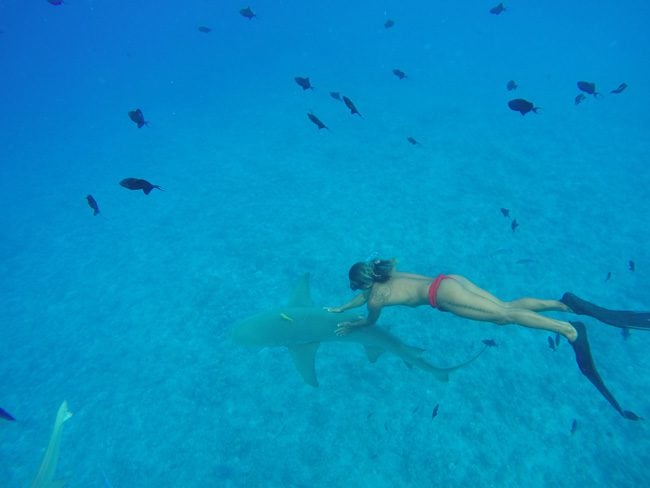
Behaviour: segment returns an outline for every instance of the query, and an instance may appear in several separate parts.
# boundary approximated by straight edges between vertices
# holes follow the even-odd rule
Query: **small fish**
[[[436,404],[433,409],[432,412],[432,419],[436,417],[438,413],[439,408],[439,404]]]
[[[47,0],[48,3],[52,5],[57,6],[62,5],[64,3],[63,0]]]
[[[606,276],[605,281],[609,281],[611,278],[611,272],[612,271],[608,272]]]
[[[199,26],[198,29],[199,32],[206,33],[206,34],[211,32],[212,29],[206,26]]]
[[[312,113],[307,113],[308,118],[317,126],[319,130],[324,128],[329,130],[329,128],[316,116]]]
[[[508,106],[511,110],[519,112],[523,116],[529,112],[538,113],[539,107],[535,107],[532,102],[528,101],[524,99],[513,99],[508,102]]]
[[[513,80],[509,80],[506,85],[507,90],[510,91],[516,90],[518,87],[517,83]]]
[[[362,117],[361,115],[352,101],[346,96],[342,96],[343,101],[348,109],[349,109],[352,115],[356,114]]]
[[[515,218],[511,223],[511,228],[513,232],[515,232],[517,227],[519,227],[519,224]]]
[[[131,120],[136,124],[138,128],[142,128],[144,125],[148,125],[150,123],[149,122],[145,120],[142,112],[141,109],[137,108],[137,109],[128,112],[128,115]]]
[[[503,216],[507,218],[508,217],[510,216],[510,212],[509,209],[505,208],[500,208],[500,210]]]
[[[504,3],[499,3],[499,4],[493,7],[489,10],[490,13],[495,15],[499,15],[505,11],[506,9],[503,4]]]
[[[141,190],[147,195],[154,189],[158,189],[163,191],[161,187],[157,185],[154,185],[147,181],[143,179],[133,178],[127,178],[120,181],[121,186],[130,190]]]
[[[407,76],[404,72],[399,69],[393,69],[392,72],[395,76],[401,80],[407,78]]]
[[[313,86],[312,86],[308,77],[302,77],[296,76],[298,77],[294,77],[295,82],[304,90],[311,89],[313,90]]]
[[[250,20],[252,20],[253,17],[257,17],[258,16],[254,13],[250,7],[248,7],[240,9],[239,13],[244,17]]]
[[[333,92],[329,92],[330,95],[333,99],[341,101],[341,97],[340,92],[336,92],[332,91]]]
[[[625,90],[628,86],[626,83],[621,83],[617,88],[611,91],[610,92],[610,93],[615,94],[619,94]]]
[[[15,418],[8,412],[2,408],[0,408],[0,418],[2,418],[9,421],[15,421]]]
[[[577,428],[577,420],[575,419],[573,419],[570,430],[571,435],[572,435],[576,432]]]
[[[555,342],[553,338],[554,337],[548,336],[548,339],[547,337],[549,348],[550,348],[554,351],[556,351],[556,347]]]
[[[556,347],[558,347],[560,342],[560,334],[558,333],[556,333],[555,338],[555,343]]]
[[[630,329],[626,327],[622,327],[624,328],[621,328],[621,334],[624,340],[626,340],[629,338],[630,334]]]
[[[291,317],[284,313],[280,313],[280,317],[284,320],[291,322],[295,321]]]
[[[388,19],[384,24],[384,26],[387,30],[395,25],[395,23],[392,19]]]
[[[602,95],[600,93],[596,91],[596,88],[595,83],[584,81],[578,81],[577,86],[579,90],[591,95],[595,97],[598,97]]]
[[[583,101],[587,98],[586,97],[584,94],[581,93],[577,95],[574,100],[574,105],[578,105]]]
[[[635,271],[635,262],[632,260],[630,260],[628,264],[630,272],[631,271]]]
[[[481,341],[483,342],[482,343],[488,347],[497,347],[497,343],[492,339],[485,339]]]
[[[419,143],[416,139],[411,136],[409,136],[408,138],[407,136],[407,140],[410,144],[414,145],[418,145]]]
[[[96,201],[92,195],[88,194],[86,197],[88,204],[94,212],[92,215],[97,216],[100,212],[98,205]]]

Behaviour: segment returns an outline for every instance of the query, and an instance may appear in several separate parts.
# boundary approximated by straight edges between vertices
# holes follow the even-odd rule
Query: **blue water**
[[[602,5],[586,1],[510,2],[502,16],[487,13],[496,2],[358,1],[254,1],[249,5],[259,16],[249,21],[238,14],[247,2],[194,0],[118,1],[67,0],[59,7],[42,0],[0,1],[0,230],[0,406],[19,419],[14,424],[0,420],[0,487],[27,487],[38,470],[59,404],[66,399],[74,415],[64,426],[58,472],[70,487],[373,486],[606,486],[650,486],[648,423],[623,420],[580,373],[567,341],[551,352],[545,332],[473,322],[429,309],[389,308],[379,322],[406,342],[427,349],[426,359],[443,366],[464,359],[488,337],[500,343],[444,384],[388,355],[371,365],[358,345],[322,344],[317,360],[320,389],[304,385],[284,348],[252,351],[233,345],[229,331],[240,319],[283,302],[302,273],[310,272],[315,303],[336,306],[352,298],[347,279],[349,265],[370,255],[396,257],[402,270],[434,275],[442,271],[462,274],[506,300],[524,295],[557,298],[567,289],[611,308],[650,309],[649,193],[650,5],[641,1]],[[650,418],[650,335],[637,330],[625,341],[619,330],[586,318],[599,371],[624,407]],[[147,196],[118,186],[123,177],[144,178],[164,188]],[[574,105],[578,80],[594,81],[605,97]],[[543,109],[523,117],[507,108],[508,99],[524,97]],[[353,116],[327,92],[339,91],[353,99],[363,117]],[[126,115],[140,107],[150,124],[139,130]],[[292,78],[309,75],[315,90],[302,91]],[[514,233],[499,208],[507,206],[520,225]],[[331,130],[318,130],[305,115],[313,111]],[[84,198],[91,193],[102,212],[94,218]],[[618,96],[608,94],[623,81],[630,87]],[[520,84],[514,93],[504,89],[509,78]],[[390,71],[404,70],[409,78],[399,81]]]

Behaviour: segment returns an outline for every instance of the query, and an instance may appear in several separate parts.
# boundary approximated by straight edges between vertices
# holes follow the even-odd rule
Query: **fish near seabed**
[[[597,98],[603,96],[598,92],[596,90],[596,88],[595,83],[584,81],[578,81],[577,84],[578,89]]]
[[[532,102],[528,101],[524,99],[513,99],[508,102],[508,106],[511,110],[519,112],[523,116],[530,112],[538,113],[539,107],[535,107]]]
[[[512,91],[517,89],[518,87],[517,83],[513,80],[509,80],[506,85],[506,89],[509,91]]]
[[[401,80],[407,78],[407,76],[402,70],[398,69],[393,69],[392,72],[397,78]]]
[[[347,108],[349,109],[352,115],[356,114],[362,117],[361,115],[352,101],[346,96],[342,96],[342,99]]]
[[[329,93],[332,98],[336,100],[341,101],[341,96],[340,92],[336,92],[332,91]]]
[[[294,77],[295,82],[304,90],[310,89],[314,89],[310,82],[310,81],[309,77],[301,77],[298,76]]]
[[[55,6],[59,6],[63,4],[64,3],[63,0],[47,0],[48,3]]]
[[[96,201],[92,195],[88,194],[86,197],[88,204],[93,210],[93,215],[96,216],[101,213],[100,212],[98,205]]]
[[[395,25],[395,22],[391,19],[389,19],[385,21],[384,26],[387,30]]]
[[[154,185],[147,181],[147,180],[135,178],[126,178],[121,180],[119,184],[123,187],[132,190],[141,190],[147,195],[154,189],[158,189],[163,191],[161,187],[157,185]]]
[[[244,17],[250,20],[252,20],[253,17],[257,17],[258,16],[254,13],[250,7],[248,7],[240,9],[239,13]]]
[[[342,336],[336,334],[339,322],[357,319],[358,314],[354,312],[333,313],[313,304],[310,292],[309,274],[305,274],[298,283],[286,305],[258,313],[243,320],[232,329],[232,337],[235,343],[253,348],[286,347],[291,356],[294,366],[306,383],[314,387],[318,386],[315,364],[316,354],[321,342],[356,343],[364,346],[368,360],[374,364],[383,352],[390,353],[400,358],[408,365],[413,366],[431,374],[440,381],[446,382],[450,373],[473,362],[484,352],[487,346],[483,347],[469,359],[459,364],[444,368],[434,366],[422,357],[424,350],[406,344],[380,326],[359,327]],[[259,371],[255,371],[254,375],[259,375]]]
[[[199,32],[206,33],[206,34],[211,32],[212,29],[210,27],[204,26],[199,26],[198,29]]]
[[[8,421],[15,421],[15,418],[8,412],[2,408],[0,408],[0,418],[2,418]]]
[[[577,95],[574,100],[574,105],[578,105],[587,98],[586,97],[583,93],[581,93]]]
[[[625,90],[628,86],[626,83],[622,83],[615,89],[610,91],[610,93],[615,94],[619,94]]]
[[[408,142],[413,145],[419,145],[419,142],[414,138],[412,136],[408,136],[407,139]]]
[[[144,125],[148,125],[150,123],[149,122],[145,120],[142,112],[141,109],[137,108],[137,109],[128,112],[128,115],[131,120],[136,124],[138,128],[142,128]]]
[[[63,482],[58,480],[54,480],[59,457],[61,437],[63,425],[68,419],[72,417],[72,413],[68,410],[68,406],[65,400],[58,409],[49,443],[42,462],[37,473],[36,477],[32,483],[30,488],[55,488],[64,486]]]
[[[312,113],[307,113],[308,118],[317,126],[319,130],[324,128],[325,129],[329,130],[329,129],[317,116]]]
[[[505,11],[506,9],[503,4],[504,3],[499,3],[499,4],[493,7],[489,10],[490,13],[495,15],[499,15]]]

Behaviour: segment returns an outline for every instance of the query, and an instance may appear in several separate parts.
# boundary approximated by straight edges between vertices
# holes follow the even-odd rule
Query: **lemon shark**
[[[317,387],[318,383],[315,367],[315,356],[321,342],[338,342],[357,343],[364,346],[369,361],[374,363],[382,353],[388,352],[400,358],[410,367],[416,367],[431,374],[440,381],[447,382],[449,373],[473,362],[485,351],[485,347],[472,357],[462,363],[447,367],[434,366],[422,358],[423,349],[405,344],[395,336],[377,325],[355,328],[345,335],[339,337],[335,332],[339,323],[356,319],[358,315],[350,312],[340,313],[331,313],[320,307],[314,306],[311,299],[309,274],[305,274],[300,280],[286,306],[259,313],[242,321],[233,328],[232,335],[235,342],[241,345],[260,348],[269,347],[287,347],[292,358],[295,367],[307,384]]]

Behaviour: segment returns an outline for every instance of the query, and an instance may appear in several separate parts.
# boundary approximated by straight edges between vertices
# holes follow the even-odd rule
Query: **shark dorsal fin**
[[[289,350],[295,366],[305,382],[314,387],[318,387],[318,382],[315,369],[315,356],[320,343],[318,342],[289,346]]]
[[[310,289],[310,273],[305,273],[301,278],[297,284],[287,304],[288,307],[312,307],[313,305],[311,298]]]

